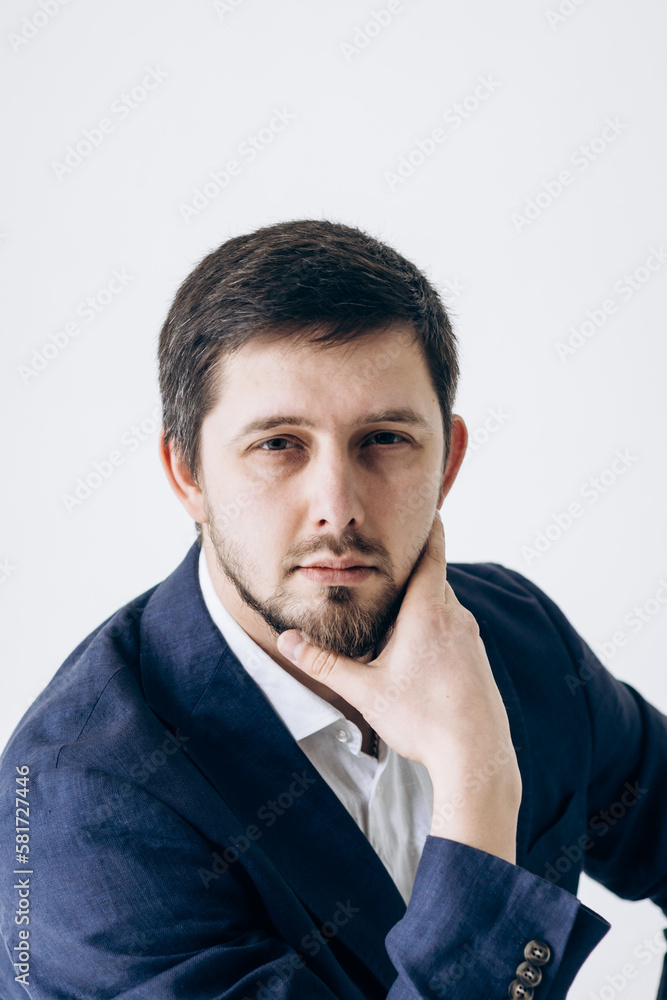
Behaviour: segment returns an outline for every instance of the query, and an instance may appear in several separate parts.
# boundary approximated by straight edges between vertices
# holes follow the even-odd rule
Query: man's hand
[[[521,796],[521,780],[504,707],[473,615],[460,604],[446,578],[444,531],[440,515],[436,512],[424,558],[410,578],[391,637],[377,658],[366,664],[310,645],[293,629],[278,637],[279,651],[317,681],[325,684],[360,711],[366,720],[398,754],[427,767],[434,789],[434,809],[431,833],[466,843],[514,862],[516,823]]]

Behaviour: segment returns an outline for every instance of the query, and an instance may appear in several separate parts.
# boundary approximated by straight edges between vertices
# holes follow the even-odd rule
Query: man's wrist
[[[434,787],[434,796],[430,835],[456,841],[497,856],[512,864],[516,864],[516,836],[519,805],[514,788],[508,789],[498,784],[475,792],[466,791],[462,792],[452,791],[450,785],[445,791],[438,786]]]

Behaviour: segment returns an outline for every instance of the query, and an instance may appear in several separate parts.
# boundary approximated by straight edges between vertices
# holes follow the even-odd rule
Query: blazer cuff
[[[570,893],[523,869],[491,854],[448,839],[429,835],[426,840],[406,912],[385,938],[387,952],[400,977],[415,985],[415,996],[453,1000],[469,1000],[470,996],[506,997],[519,965],[526,961],[523,950],[533,941],[546,943],[550,951],[549,961],[539,967],[543,979],[534,988],[534,1000],[562,1000],[580,967],[611,925]]]

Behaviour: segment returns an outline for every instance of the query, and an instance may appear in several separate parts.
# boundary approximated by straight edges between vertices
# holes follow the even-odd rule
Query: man
[[[164,418],[161,457],[172,488],[197,525],[198,539],[174,574],[118,611],[78,646],[21,721],[2,756],[3,793],[18,805],[3,827],[4,872],[13,872],[2,896],[2,998],[134,998],[339,1000],[494,997],[563,998],[581,964],[610,926],[574,896],[581,868],[623,896],[667,904],[667,720],[632,689],[611,677],[545,594],[517,573],[494,564],[446,565],[440,506],[453,484],[467,448],[465,423],[452,410],[458,372],[455,338],[435,289],[411,263],[370,236],[344,225],[308,220],[278,224],[230,240],[205,258],[180,287],[160,335],[159,359]]]

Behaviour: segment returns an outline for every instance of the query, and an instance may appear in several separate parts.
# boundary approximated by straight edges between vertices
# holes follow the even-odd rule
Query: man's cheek
[[[244,489],[225,497],[224,500],[220,500],[215,503],[212,510],[216,527],[218,531],[223,531],[242,518],[251,506],[253,501],[250,491]]]
[[[269,471],[250,471],[233,477],[231,488],[223,480],[220,484],[219,497],[215,502],[214,511],[220,530],[241,519],[245,525],[253,516],[258,518],[263,516],[263,507],[275,506],[279,494],[273,477]]]
[[[274,500],[281,492],[279,478],[271,468],[259,464],[254,467],[244,471],[244,475],[236,481],[247,498],[247,506],[253,503],[260,503],[266,500]]]
[[[417,516],[425,521],[434,514],[439,496],[440,478],[431,480],[425,480],[409,483],[396,497],[392,512],[394,517],[405,524],[405,518],[413,522]]]

